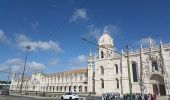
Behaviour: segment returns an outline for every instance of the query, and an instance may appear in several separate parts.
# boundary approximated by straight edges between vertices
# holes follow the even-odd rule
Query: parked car
[[[78,100],[79,98],[79,96],[77,94],[73,93],[67,93],[61,96],[61,98],[63,100]]]
[[[9,90],[5,89],[3,91],[2,89],[1,95],[9,95]]]

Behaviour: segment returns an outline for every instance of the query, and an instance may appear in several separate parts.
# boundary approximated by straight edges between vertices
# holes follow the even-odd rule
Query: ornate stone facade
[[[38,91],[55,92],[65,92],[74,91],[80,93],[87,93],[87,69],[75,69],[77,70],[72,70],[59,73],[49,74],[42,74],[40,73],[36,74],[32,74],[32,76],[28,78],[25,78],[23,83],[22,90],[23,91]],[[16,79],[13,77],[10,89],[14,91],[18,91],[20,90],[21,82],[21,78],[17,79]]]
[[[151,39],[149,37],[148,42],[148,48],[142,48],[142,47],[138,50],[129,52],[129,57],[130,73],[131,81],[130,79],[132,89],[132,93],[141,93],[147,94],[149,93],[159,95],[165,95],[169,94],[170,90],[170,44],[162,44],[161,40],[159,46],[154,46],[152,43]],[[128,72],[127,53],[122,51],[122,53],[121,54],[117,53],[113,50],[115,50],[114,44],[112,39],[108,34],[104,33],[100,38],[98,42],[99,47],[96,56],[93,56],[90,52],[90,56],[88,60],[88,92],[94,92],[98,95],[101,95],[102,93],[111,92],[116,92],[121,94],[122,95],[126,93],[130,93],[129,90],[129,81]],[[95,74],[93,76],[93,70]]]
[[[149,93],[159,95],[165,95],[170,94],[170,44],[163,44],[160,40],[160,44],[156,46],[153,45],[150,37],[148,43],[148,48],[142,48],[142,44],[139,50],[133,51],[129,51],[129,60],[130,70],[128,74],[127,53],[122,50],[121,54],[115,52],[115,48],[114,45],[113,40],[108,34],[104,33],[100,38],[98,42],[98,51],[94,56],[90,51],[90,55],[88,59],[88,65],[87,69],[80,69],[53,74],[34,74],[29,78],[25,78],[23,86],[23,90],[28,91],[43,91],[58,92],[62,92],[75,91],[81,93],[96,93],[96,95],[100,95],[107,92],[116,92],[122,95],[129,92],[129,80],[131,76],[130,84],[131,82],[132,93],[141,93],[147,94]],[[19,90],[21,82],[20,79],[13,78],[11,85],[11,90]]]

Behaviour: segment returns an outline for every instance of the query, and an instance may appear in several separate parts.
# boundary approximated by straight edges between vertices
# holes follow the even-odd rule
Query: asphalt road
[[[56,98],[55,99],[53,98],[43,98],[35,97],[37,98],[33,97],[29,97],[21,96],[16,96],[10,95],[6,96],[0,95],[0,100],[61,100]]]
[[[55,98],[55,97],[36,97],[36,96],[24,96],[24,95],[17,96],[17,95],[6,95],[6,96],[0,95],[0,100],[62,100],[60,98],[57,98],[57,97]],[[84,100],[85,99],[85,100],[101,100],[101,98],[100,97],[80,97],[80,100]],[[83,98],[84,98],[84,99]],[[86,99],[85,98],[86,98]]]

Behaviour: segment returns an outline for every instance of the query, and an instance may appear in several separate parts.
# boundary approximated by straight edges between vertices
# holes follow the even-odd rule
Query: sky
[[[113,39],[116,50],[119,52],[123,49],[124,50],[127,43],[131,49],[136,49],[140,47],[140,44],[147,45],[148,37],[150,36],[155,45],[158,45],[161,39],[164,43],[170,43],[170,0],[0,0],[0,56],[0,79],[7,80],[9,68],[12,68],[12,72],[21,73],[23,69],[26,52],[26,46],[30,44],[31,48],[28,52],[28,56],[27,61],[26,70],[25,74],[28,75],[33,72],[39,71],[43,71],[45,73],[50,73],[61,72],[66,70],[70,70],[78,68],[87,68],[87,60],[90,50],[94,55],[97,51],[97,47],[82,40],[81,38],[85,38],[97,44],[99,37],[106,31]]]

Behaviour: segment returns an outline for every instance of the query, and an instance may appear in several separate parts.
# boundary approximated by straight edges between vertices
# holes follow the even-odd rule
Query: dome
[[[111,36],[106,33],[102,34],[102,35],[99,39],[98,44],[101,45],[109,45],[113,46],[113,41],[111,37],[109,37]]]

